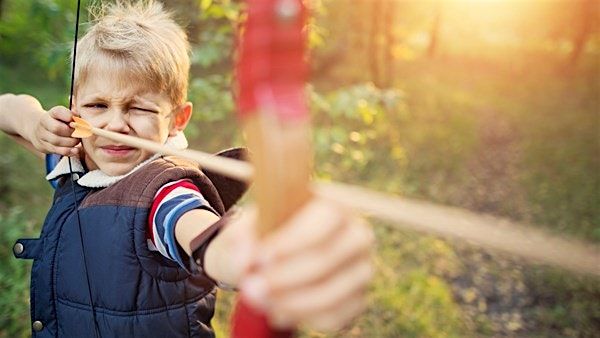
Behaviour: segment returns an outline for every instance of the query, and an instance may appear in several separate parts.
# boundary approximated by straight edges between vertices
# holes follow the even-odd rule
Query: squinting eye
[[[103,109],[107,108],[107,106],[106,104],[98,103],[91,103],[89,104],[85,104],[84,107],[87,108],[99,109]]]
[[[139,107],[133,107],[129,109],[142,114],[156,114],[157,112],[153,110],[141,108]]]

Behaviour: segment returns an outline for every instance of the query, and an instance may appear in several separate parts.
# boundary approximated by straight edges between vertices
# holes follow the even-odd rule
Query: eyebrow
[[[146,106],[151,109],[159,111],[163,111],[161,107],[153,102],[142,98],[135,94],[132,98],[125,101],[128,104],[140,104]],[[111,101],[104,96],[99,94],[95,94],[88,97],[84,97],[81,102],[93,102],[97,101],[106,102]]]
[[[92,95],[88,96],[84,96],[81,100],[83,102],[103,101],[108,101],[104,96],[98,95]]]
[[[162,108],[153,102],[139,97],[140,96],[135,95],[131,101],[128,101],[132,103],[137,103],[150,106],[149,108],[159,111],[163,110],[162,109]]]

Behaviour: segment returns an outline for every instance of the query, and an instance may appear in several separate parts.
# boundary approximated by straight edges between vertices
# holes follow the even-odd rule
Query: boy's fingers
[[[301,322],[308,326],[311,329],[319,331],[329,332],[339,330],[341,329],[349,323],[351,319],[356,317],[367,307],[367,302],[365,298],[360,296],[352,299],[343,307],[341,307],[322,312],[313,313],[309,318],[303,319],[296,319],[289,316],[282,312],[274,313],[269,319],[272,326],[278,329],[288,329],[297,325]]]
[[[72,111],[65,107],[61,106],[58,106],[51,108],[48,112],[51,117],[55,119],[59,120],[63,122],[68,123],[72,121],[72,117],[74,114]]]
[[[265,239],[261,245],[261,251],[258,258],[259,262],[267,263],[274,260],[280,259],[298,252],[303,252],[308,247],[313,246],[329,239],[336,231],[340,230],[342,225],[347,221],[346,216],[336,207],[322,200],[315,200],[304,207],[280,229]]]
[[[73,130],[68,124],[52,119],[47,119],[42,122],[43,127],[48,131],[53,134],[61,136],[70,136],[73,131]]]
[[[369,256],[373,240],[373,236],[371,231],[362,220],[356,219],[355,222],[336,234],[336,238],[330,240],[311,250],[307,253],[301,253],[282,260],[278,260],[273,264],[265,267],[262,271],[258,271],[268,282],[271,292],[276,293],[281,290],[288,290],[320,281],[337,272],[350,262]]]
[[[295,318],[302,320],[312,317],[316,313],[325,313],[329,311],[336,311],[342,308],[352,300],[364,297],[365,289],[373,274],[372,267],[368,258],[348,267],[325,282],[306,288],[300,288],[280,296],[273,296],[269,305],[269,311],[275,313],[280,313],[284,314],[290,318]]]
[[[58,136],[55,134],[49,131],[43,131],[42,133],[41,131],[40,139],[54,146],[63,147],[74,147],[80,142],[79,139],[68,137],[64,137]]]
[[[48,148],[50,153],[58,154],[64,156],[74,156],[73,149],[75,148],[65,147],[59,147],[50,145]]]
[[[365,299],[361,297],[357,299],[353,299],[345,306],[335,310],[336,311],[328,311],[323,313],[319,313],[304,322],[310,327],[319,331],[334,331],[342,329],[345,326],[354,318],[358,316],[366,308],[367,304]]]

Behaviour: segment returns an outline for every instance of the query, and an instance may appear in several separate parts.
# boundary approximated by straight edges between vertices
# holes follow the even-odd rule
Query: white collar
[[[98,169],[90,171],[81,176],[78,182],[79,185],[91,188],[102,188],[107,187],[115,183],[134,172],[146,164],[161,156],[161,154],[156,154],[148,159],[140,163],[129,172],[125,174],[117,176],[110,176]],[[68,157],[63,156],[56,166],[46,177],[47,180],[52,180],[57,178],[60,176],[70,173]],[[183,132],[180,132],[173,137],[169,137],[165,143],[165,145],[176,149],[184,149],[188,147],[188,142]],[[73,172],[84,173],[85,171],[79,158],[71,157],[71,163]]]

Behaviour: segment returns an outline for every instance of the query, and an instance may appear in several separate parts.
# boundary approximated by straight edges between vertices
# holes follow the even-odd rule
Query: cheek
[[[88,138],[82,139],[82,144],[84,152],[84,154],[83,158],[86,165],[89,170],[93,170],[98,169],[98,167],[96,163],[97,155],[94,150],[94,145],[95,137],[93,136]]]
[[[168,134],[168,125],[165,121],[158,118],[149,118],[145,119],[131,120],[131,127],[138,137],[155,141],[160,142],[164,140]]]
[[[94,141],[96,137],[94,136],[90,136],[92,137],[84,138],[82,140],[82,142],[81,142],[84,149],[89,151],[93,147]]]
[[[110,114],[106,113],[107,112],[102,113],[91,111],[86,108],[82,108],[78,110],[80,117],[84,119],[93,126],[96,127],[100,128],[105,125],[110,119]]]

